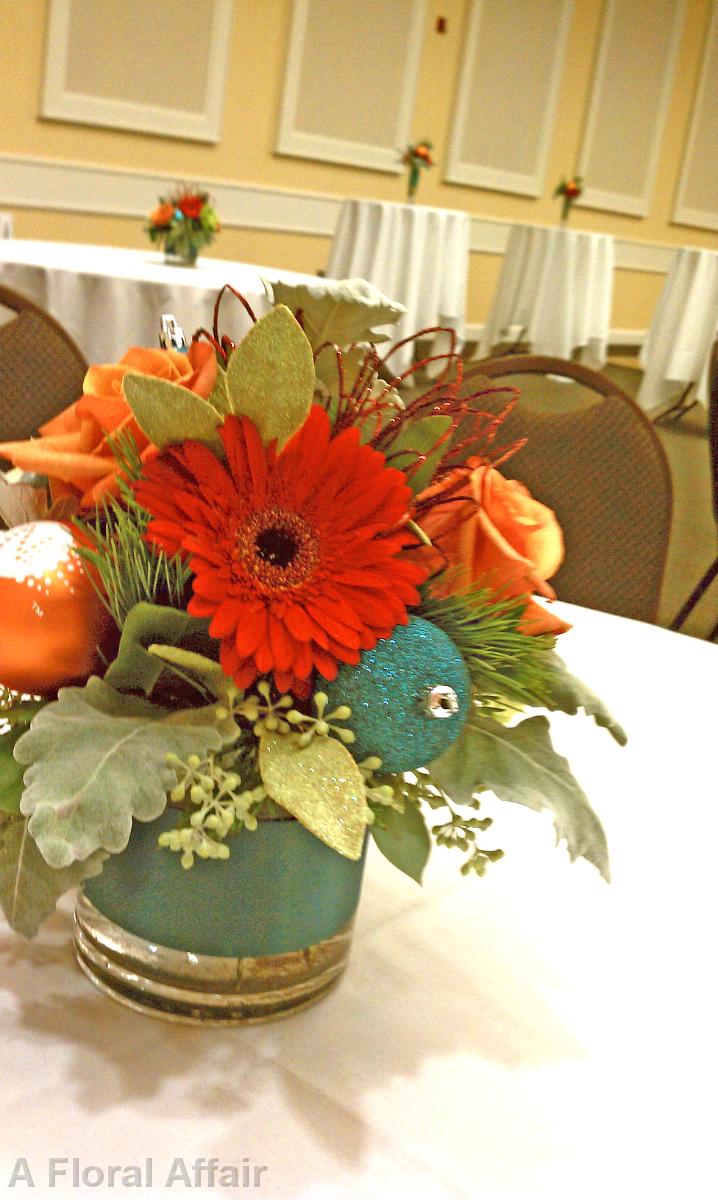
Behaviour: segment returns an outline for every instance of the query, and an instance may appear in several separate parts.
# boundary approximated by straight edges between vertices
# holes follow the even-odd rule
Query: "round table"
[[[567,228],[516,224],[511,229],[497,287],[481,341],[481,354],[488,357],[497,343],[509,337],[529,342],[533,353],[570,359],[574,350],[582,348],[584,361],[599,366],[605,362],[609,334],[614,266],[614,242],[611,236],[599,233],[588,233]]]
[[[638,403],[648,411],[664,406],[681,388],[696,382],[695,400],[707,405],[709,393],[709,371],[712,348],[718,326],[718,252],[704,249],[681,247],[674,254],[640,357],[644,374],[637,398]]]
[[[390,1196],[426,1200],[601,1200],[607,1197],[707,1196],[714,1173],[714,1116],[710,1100],[716,1062],[715,916],[717,908],[714,697],[718,646],[621,618],[560,604],[573,626],[558,647],[570,668],[600,694],[628,731],[623,750],[586,717],[552,716],[553,744],[567,758],[607,830],[614,882],[607,886],[592,867],[555,849],[552,822],[515,805],[483,802],[496,821],[483,840],[507,851],[483,880],[460,878],[454,852],[435,850],[422,888],[397,872],[372,847],[349,971],[335,991],[315,1008],[276,1024],[233,1030],[176,1027],[128,1011],[96,992],[72,962],[70,904],[64,904],[33,943],[27,944],[0,923],[0,1077],[3,1081],[0,1178],[6,1185],[19,1158],[26,1158],[40,1196],[118,1196],[120,1189],[71,1188],[73,1167],[125,1165],[152,1163],[153,1195],[164,1197],[175,1159],[182,1160],[191,1179],[198,1159],[266,1167],[256,1194],[270,1200],[369,1200]],[[49,1158],[68,1159],[55,1189],[47,1192]]]
[[[450,327],[463,339],[466,305],[470,221],[467,213],[420,205],[349,199],[342,204],[327,269],[327,276],[336,279],[360,276],[375,285],[390,298],[403,304],[407,310],[391,335],[397,341],[420,330],[440,326]],[[407,370],[415,359],[415,347],[409,344],[392,354],[388,362],[396,375]],[[441,350],[446,348],[448,338],[441,341]]]
[[[248,299],[258,316],[270,309],[263,280],[281,279],[299,283],[322,283],[316,276],[212,258],[199,258],[195,267],[166,265],[162,253],[105,246],[12,239],[0,242],[0,282],[25,295],[51,313],[73,337],[89,362],[116,362],[131,345],[157,346],[161,314],[174,313],[188,339],[201,325],[211,329],[214,302],[221,287],[229,282]],[[220,328],[237,341],[249,330],[250,321],[241,305],[228,296],[222,304]]]

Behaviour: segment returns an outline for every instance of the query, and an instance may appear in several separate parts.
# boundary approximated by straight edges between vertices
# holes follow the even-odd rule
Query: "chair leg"
[[[681,609],[669,627],[672,631],[677,631],[682,625],[718,574],[718,556],[706,572]],[[710,635],[710,641],[718,631],[718,625]]]
[[[718,636],[718,623],[717,621],[709,634],[707,640],[711,641],[715,641]]]

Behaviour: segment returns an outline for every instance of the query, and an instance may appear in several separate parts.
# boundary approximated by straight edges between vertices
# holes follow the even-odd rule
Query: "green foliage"
[[[168,557],[164,552],[149,545],[144,538],[148,520],[147,514],[137,505],[130,487],[122,488],[122,503],[111,500],[105,502],[103,509],[92,524],[85,523],[81,526],[84,536],[90,539],[90,545],[78,544],[78,551],[87,565],[90,579],[95,583],[95,577],[99,578],[100,586],[95,585],[101,599],[121,631],[130,611],[140,602],[151,604],[158,600],[174,608],[183,608],[185,592],[191,573],[185,562],[178,556]]]
[[[148,652],[148,646],[159,643],[203,653],[216,649],[218,643],[208,635],[208,624],[206,620],[189,616],[186,611],[155,604],[140,602],[132,607],[126,615],[116,658],[105,673],[105,682],[120,691],[138,691],[150,696],[161,681],[168,686],[167,674],[172,679],[176,679],[176,672],[170,672],[160,656]],[[168,703],[171,699],[171,694],[162,696]]]
[[[28,828],[46,862],[54,868],[68,867],[74,860],[84,861],[99,848],[118,853],[128,844],[133,816],[146,822],[159,816],[167,804],[166,792],[176,784],[176,775],[167,762],[168,753],[183,758],[221,748],[222,739],[214,725],[173,722],[172,716],[141,698],[123,696],[95,676],[82,688],[61,688],[57,701],[45,705],[15,748],[16,759],[27,767],[21,810],[30,819]]]
[[[431,840],[422,812],[416,804],[407,799],[401,811],[393,807],[381,805],[371,805],[375,817],[370,832],[381,853],[396,867],[418,883],[422,881],[423,872],[430,854]]]
[[[425,588],[420,614],[443,630],[454,642],[462,654],[478,698],[484,707],[544,706],[550,694],[549,675],[556,667],[546,656],[556,642],[551,635],[530,636],[518,631],[525,606],[523,598],[498,597],[494,591],[472,584],[467,589],[444,598],[433,596]]]
[[[255,324],[230,356],[226,378],[232,412],[251,418],[264,444],[276,439],[281,446],[303,425],[309,413],[314,398],[315,376],[312,349],[298,322],[285,306],[278,305]]]
[[[325,342],[333,343],[342,349],[354,343],[378,343],[388,340],[389,336],[372,328],[377,325],[395,324],[405,312],[404,306],[389,299],[375,287],[361,278],[342,281],[306,285],[274,281],[271,285],[275,304],[283,304],[293,311],[300,313],[302,326],[315,352]]]
[[[28,823],[24,818],[0,813],[0,907],[10,927],[27,939],[34,937],[43,920],[52,913],[59,897],[85,879],[99,874],[107,855],[98,850],[82,863],[75,863],[59,870],[47,865],[28,831]]]
[[[19,814],[23,785],[23,769],[14,756],[14,746],[34,717],[46,701],[22,700],[0,686],[0,811]]]
[[[219,413],[207,400],[183,386],[163,379],[134,372],[128,372],[123,379],[123,393],[139,426],[151,442],[160,449],[191,439],[197,440],[222,454],[224,448],[216,428],[222,422]]]
[[[588,716],[593,717],[597,725],[608,730],[619,745],[624,746],[627,742],[627,734],[595,693],[570,673],[559,656],[549,650],[544,657],[547,670],[544,682],[544,691],[543,706],[552,711],[561,711],[573,716],[582,708]]]
[[[443,415],[425,417],[420,421],[414,421],[404,426],[397,437],[387,449],[388,461],[390,466],[406,471],[414,466],[418,456],[426,455],[426,460],[419,469],[415,471],[409,480],[409,486],[416,495],[429,485],[445,448],[442,438],[449,432],[453,418]]]
[[[521,804],[538,811],[548,810],[553,813],[558,841],[565,838],[571,861],[582,855],[598,869],[605,879],[609,879],[608,855],[605,834],[585,795],[570,771],[567,761],[555,752],[550,740],[548,719],[542,716],[530,717],[508,728],[478,712],[471,716],[459,738],[447,752],[429,766],[431,777],[442,790],[460,804],[471,803],[478,790],[491,789],[499,799]]]

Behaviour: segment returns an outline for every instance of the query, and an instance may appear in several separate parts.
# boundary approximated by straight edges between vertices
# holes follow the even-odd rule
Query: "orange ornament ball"
[[[54,521],[35,521],[0,533],[0,684],[13,691],[43,695],[55,692],[62,685],[85,681],[100,664],[97,646],[106,638],[109,623],[108,616],[85,571],[71,532],[66,526]]]

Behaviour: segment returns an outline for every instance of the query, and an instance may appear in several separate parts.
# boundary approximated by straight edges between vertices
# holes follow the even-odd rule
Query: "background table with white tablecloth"
[[[386,296],[403,304],[407,310],[392,336],[397,341],[421,329],[442,326],[452,328],[462,339],[465,324],[470,221],[467,213],[419,205],[350,199],[343,202],[326,273],[331,278],[362,277],[378,287]],[[407,369],[414,360],[414,347],[408,345],[393,353],[389,361],[396,374]],[[447,338],[440,345],[445,349]]]
[[[605,362],[609,334],[614,266],[614,241],[609,235],[571,230],[564,227],[514,225],[511,229],[498,283],[481,341],[482,354],[487,357],[495,345],[507,337],[529,342],[534,353],[569,358],[575,349],[582,349],[585,361],[599,366]]]
[[[213,307],[220,288],[228,282],[245,296],[259,316],[270,308],[263,281],[281,278],[287,282],[320,283],[316,276],[212,258],[199,258],[195,267],[166,265],[160,253],[112,247],[12,239],[0,242],[0,283],[20,292],[51,313],[73,337],[89,362],[116,362],[131,345],[157,345],[160,318],[163,313],[174,313],[188,338],[201,326],[211,328]],[[222,304],[221,328],[236,341],[246,333],[251,322],[241,305],[229,296]]]
[[[640,357],[645,373],[636,399],[646,411],[661,407],[691,382],[696,384],[695,399],[706,405],[709,394],[709,370],[712,349],[718,327],[718,252],[704,249],[681,247],[674,254]]]
[[[0,1180],[5,1186],[20,1155],[44,1184],[49,1156],[95,1165],[153,1162],[155,1187],[142,1195],[171,1196],[164,1184],[175,1157],[267,1166],[255,1194],[269,1200],[560,1200],[655,1197],[708,1197],[713,1189],[715,1120],[711,1100],[717,1060],[715,941],[718,821],[715,793],[714,716],[718,647],[651,626],[561,604],[573,627],[558,647],[571,668],[600,694],[628,730],[624,749],[586,717],[552,716],[553,743],[565,755],[607,830],[614,881],[608,886],[587,862],[568,863],[565,851],[555,849],[552,822],[517,806],[481,801],[496,823],[481,839],[507,852],[483,879],[461,878],[453,851],[435,851],[422,888],[400,874],[372,849],[349,969],[338,988],[315,1008],[275,1024],[231,1030],[174,1026],[126,1010],[94,990],[72,961],[70,909],[67,903],[29,946],[0,923]],[[33,1195],[117,1197],[119,1189],[72,1189],[69,1166],[67,1185]]]

